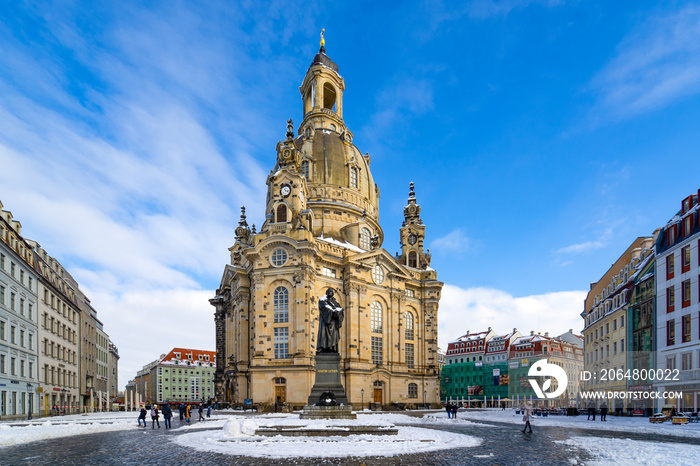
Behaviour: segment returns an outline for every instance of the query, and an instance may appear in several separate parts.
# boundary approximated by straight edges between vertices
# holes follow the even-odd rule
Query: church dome
[[[377,216],[377,194],[373,178],[369,168],[369,156],[363,156],[354,144],[345,140],[349,138],[349,132],[341,134],[334,130],[325,128],[321,125],[312,129],[310,137],[305,138],[302,148],[303,159],[302,163],[309,163],[308,178],[308,185],[310,192],[309,201],[332,198],[336,201],[357,208],[359,212],[373,217]],[[335,190],[329,188],[342,188]]]

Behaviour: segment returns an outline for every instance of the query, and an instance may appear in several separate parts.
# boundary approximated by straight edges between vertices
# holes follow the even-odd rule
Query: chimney
[[[530,336],[534,336],[535,334],[534,330],[531,330],[530,335]]]
[[[547,337],[549,337],[549,332],[545,332],[545,337],[549,338]]]

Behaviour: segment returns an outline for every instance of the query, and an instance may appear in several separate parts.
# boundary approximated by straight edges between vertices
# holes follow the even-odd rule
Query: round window
[[[372,272],[372,276],[373,280],[376,284],[380,284],[383,283],[384,279],[384,272],[383,268],[379,265],[375,265]]]
[[[287,262],[288,256],[286,250],[282,248],[279,248],[274,250],[271,256],[271,261],[274,266],[283,266]]]

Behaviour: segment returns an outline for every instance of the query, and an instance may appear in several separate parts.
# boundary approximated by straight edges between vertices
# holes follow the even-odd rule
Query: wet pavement
[[[169,441],[173,437],[193,432],[188,429],[180,429],[180,422],[175,418],[171,430],[145,428],[123,431],[99,433],[35,442],[7,448],[0,448],[0,465],[143,465],[257,465],[467,465],[559,465],[584,464],[591,459],[587,452],[556,442],[577,436],[591,436],[601,438],[626,438],[637,440],[700,445],[700,439],[620,432],[609,432],[582,428],[536,427],[533,434],[523,434],[520,425],[483,421],[471,421],[486,424],[491,427],[468,425],[426,425],[421,427],[469,435],[481,439],[482,443],[477,447],[435,451],[423,453],[390,457],[303,458],[269,459],[227,455],[218,453],[192,450]]]

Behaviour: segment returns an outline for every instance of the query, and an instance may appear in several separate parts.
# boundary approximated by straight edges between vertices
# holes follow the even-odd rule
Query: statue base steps
[[[300,419],[350,419],[355,420],[358,416],[352,412],[352,407],[347,405],[339,406],[326,406],[306,405],[303,411],[300,415]]]
[[[255,435],[272,437],[276,436],[299,437],[329,437],[359,435],[398,435],[398,429],[393,426],[341,425],[333,425],[326,428],[307,428],[303,426],[265,426],[260,428],[255,431]]]

